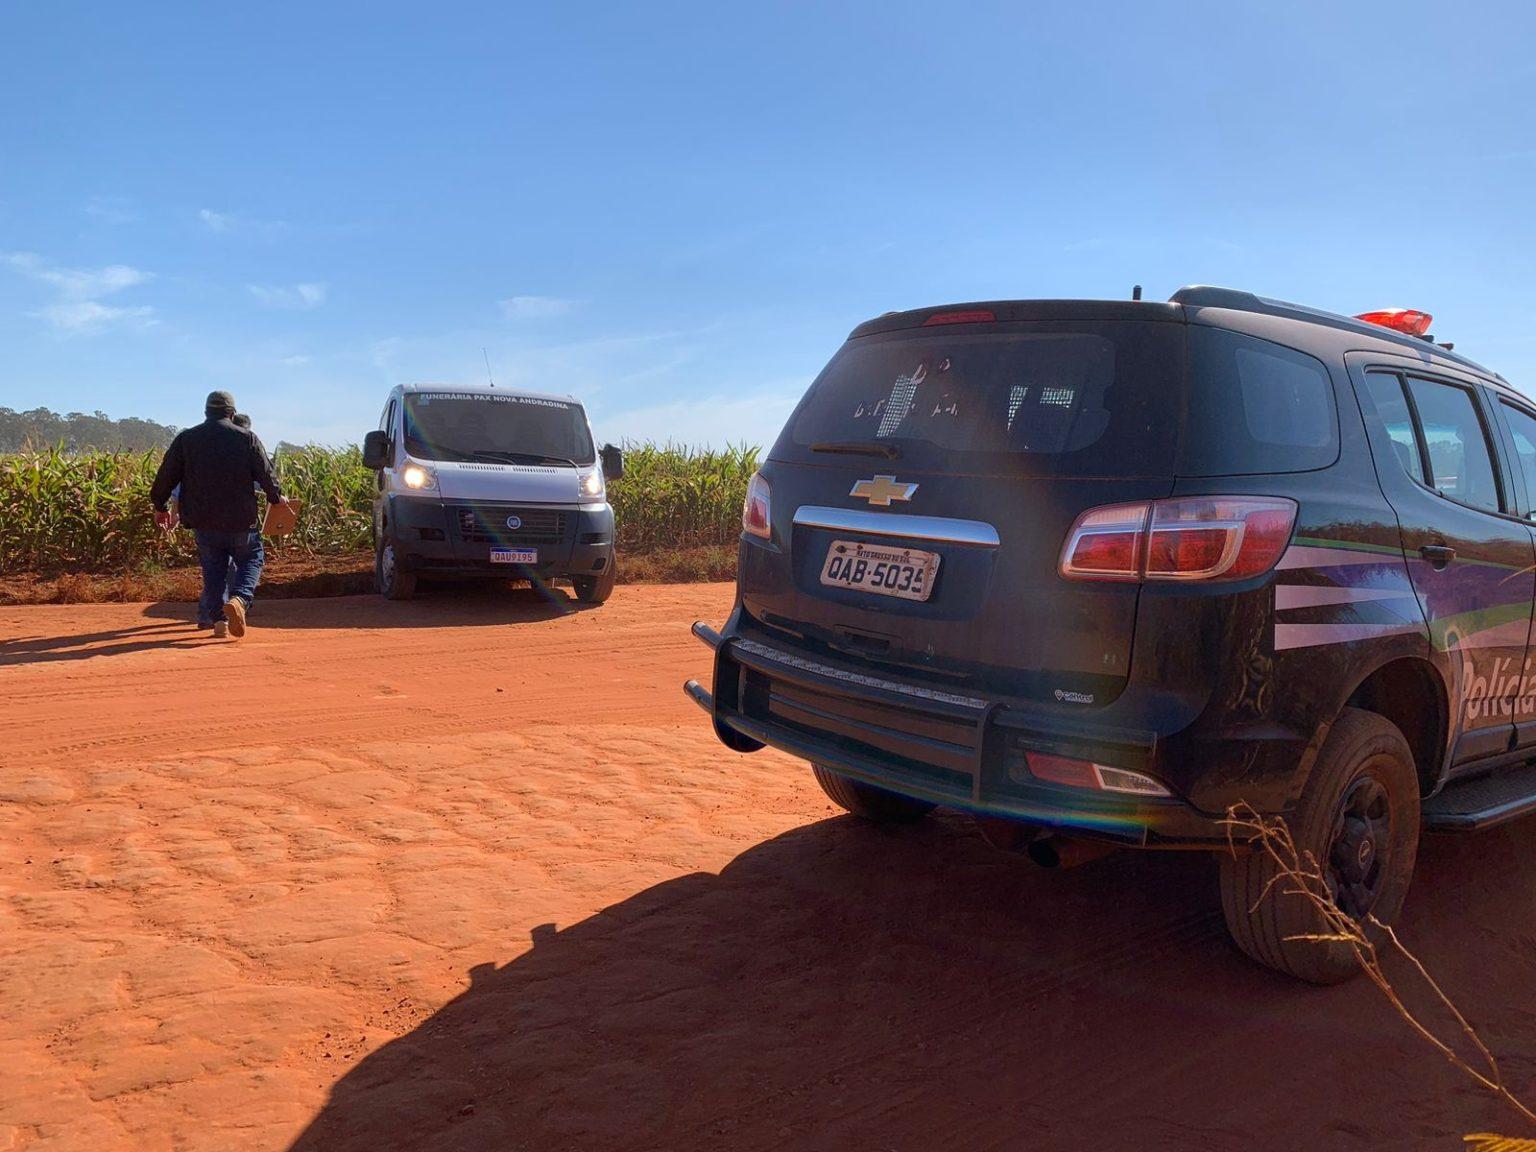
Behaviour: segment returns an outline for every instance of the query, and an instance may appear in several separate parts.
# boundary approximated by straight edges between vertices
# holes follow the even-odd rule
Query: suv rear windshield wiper
[[[892,460],[899,458],[901,454],[900,448],[893,444],[872,442],[850,441],[824,441],[811,444],[810,448],[814,452],[877,456]]]

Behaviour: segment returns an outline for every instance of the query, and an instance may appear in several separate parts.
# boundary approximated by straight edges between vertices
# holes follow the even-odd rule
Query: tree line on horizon
[[[38,408],[22,412],[0,406],[0,453],[21,453],[59,448],[69,454],[92,452],[141,452],[161,450],[167,447],[178,431],[177,427],[135,417],[115,419],[100,411],[90,414],[75,412],[60,415],[46,408]]]

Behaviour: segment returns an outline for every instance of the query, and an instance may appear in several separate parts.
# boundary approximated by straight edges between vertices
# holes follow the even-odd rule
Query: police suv
[[[391,390],[377,428],[365,435],[363,462],[378,473],[373,522],[377,587],[388,600],[410,599],[420,576],[569,579],[580,601],[601,604],[613,591],[616,573],[613,511],[607,501],[606,482],[623,475],[622,451],[609,444],[597,453],[584,409],[573,397],[491,387],[410,384]]]
[[[1420,829],[1482,829],[1536,808],[1536,677],[1530,673],[1536,562],[1536,406],[1499,377],[1425,335],[1430,316],[1402,309],[1349,318],[1223,288],[1188,287],[1166,303],[1053,301],[977,303],[888,314],[858,326],[808,391],[749,487],[735,607],[723,630],[693,626],[715,653],[713,685],[687,684],[728,748],[749,752],[768,744],[807,759],[827,795],[850,812],[875,820],[914,820],[939,803],[973,812],[989,840],[1026,849],[1040,863],[1073,863],[1116,845],[1217,851],[1225,916],[1236,943],[1255,960],[1315,983],[1342,979],[1359,967],[1347,945],[1295,940],[1320,926],[1314,904],[1269,885],[1277,866],[1266,852],[1228,848],[1231,810],[1283,817],[1301,854],[1311,853],[1337,906],[1372,931],[1396,917],[1410,884]]]

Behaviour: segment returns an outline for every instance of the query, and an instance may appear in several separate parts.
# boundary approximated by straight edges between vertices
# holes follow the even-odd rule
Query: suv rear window
[[[988,332],[902,331],[863,337],[845,344],[810,389],[791,420],[780,447],[793,446],[803,452],[853,446],[886,448],[914,466],[973,470],[995,468],[1028,475],[1171,475],[1180,408],[1184,328],[1170,323],[1121,321],[1102,323],[1043,323],[988,325]]]
[[[1310,355],[1267,341],[1221,329],[1195,325],[1189,328],[1191,394],[1181,473],[1196,476],[1298,472],[1327,467],[1338,457],[1337,408],[1331,380],[1323,363]]]

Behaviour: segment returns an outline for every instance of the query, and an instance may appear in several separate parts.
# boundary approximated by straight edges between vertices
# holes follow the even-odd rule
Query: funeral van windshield
[[[556,399],[492,393],[427,392],[407,394],[404,399],[406,450],[416,458],[442,461],[585,466],[594,463],[595,453],[584,411],[578,404]]]

